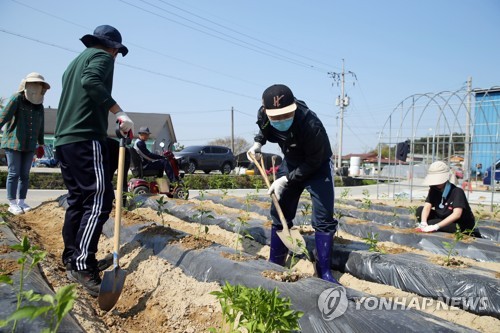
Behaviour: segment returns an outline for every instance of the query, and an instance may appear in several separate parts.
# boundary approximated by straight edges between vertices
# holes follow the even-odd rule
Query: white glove
[[[422,228],[420,228],[420,231],[423,232],[427,233],[432,232],[438,231],[439,230],[439,226],[436,224],[434,225],[428,225]]]
[[[279,200],[283,191],[287,184],[288,180],[286,176],[282,176],[272,183],[267,193],[269,195],[270,195],[274,192],[276,196],[277,199]]]
[[[261,151],[262,144],[258,142],[254,142],[253,146],[247,151],[247,158],[251,161],[253,161],[253,158],[255,158],[255,154],[258,153],[262,152]]]
[[[429,225],[428,224],[427,222],[421,222],[417,224],[417,228],[423,228]]]
[[[125,137],[129,131],[133,131],[134,127],[134,123],[133,122],[126,113],[122,110],[121,110],[115,114],[120,125],[120,129],[122,133]]]

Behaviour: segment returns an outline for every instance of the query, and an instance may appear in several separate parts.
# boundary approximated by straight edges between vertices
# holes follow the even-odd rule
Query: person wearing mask
[[[296,213],[301,194],[305,189],[310,193],[312,201],[312,225],[315,231],[316,259],[316,270],[320,278],[338,284],[337,280],[332,275],[330,268],[333,245],[333,238],[339,222],[333,218],[334,208],[334,172],[331,158],[332,152],[328,136],[322,123],[315,113],[308,108],[305,102],[296,99],[288,86],[276,83],[265,90],[262,97],[263,103],[258,112],[257,121],[259,132],[254,139],[254,143],[247,153],[249,160],[251,156],[261,152],[261,148],[267,141],[277,143],[285,156],[277,172],[276,180],[271,184],[268,194],[275,193],[290,228]],[[271,217],[273,222],[271,232],[271,248],[269,261],[284,266],[288,254],[288,250],[277,234],[282,227],[276,208],[272,203],[271,210]]]
[[[424,180],[424,184],[429,186],[429,190],[424,205],[417,208],[416,215],[419,225],[416,231],[427,232],[434,232],[439,231],[451,233],[456,233],[457,225],[462,232],[470,231],[473,236],[481,238],[479,231],[475,227],[475,218],[462,188],[455,186],[450,180],[451,174],[450,169],[447,164],[441,161],[436,161],[429,166],[428,172]]]
[[[109,111],[115,115],[123,136],[131,135],[133,130],[133,122],[112,97],[113,76],[115,60],[118,54],[127,55],[128,49],[122,43],[122,37],[117,29],[107,24],[96,27],[93,34],[84,35],[81,40],[86,47],[69,65],[63,75],[62,82],[62,91],[56,116],[55,139],[56,154],[61,166],[61,173],[68,191],[67,201],[68,207],[66,211],[62,234],[64,245],[62,259],[67,271],[68,278],[81,284],[91,296],[98,297],[101,281],[96,256],[99,240],[104,223],[108,220],[112,207],[114,192],[109,163],[110,159],[107,139],[108,119]]]
[[[37,144],[39,149],[43,149],[44,141],[44,109],[43,102],[46,91],[50,89],[50,85],[46,82],[43,76],[36,72],[32,72],[23,79],[18,90],[10,99],[0,113],[0,128],[3,128],[3,133],[1,141],[1,146],[4,150],[6,155],[8,166],[8,174],[6,182],[7,198],[9,202],[9,206],[8,211],[14,215],[18,215],[31,210],[31,207],[25,202],[29,186],[29,176]]]

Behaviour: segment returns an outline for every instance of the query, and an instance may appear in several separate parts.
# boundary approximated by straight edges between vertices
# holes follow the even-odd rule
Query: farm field
[[[288,272],[290,267],[282,268],[268,262],[270,220],[268,215],[270,200],[262,193],[239,198],[221,193],[207,194],[188,200],[162,199],[158,197],[136,197],[131,199],[122,219],[120,266],[128,272],[122,294],[113,310],[106,312],[100,310],[95,299],[78,286],[78,298],[66,327],[79,327],[81,332],[205,332],[210,328],[220,330],[223,325],[222,309],[217,298],[209,292],[220,291],[225,282],[269,289],[278,288],[282,296],[290,298],[293,309],[304,312],[300,324],[303,332],[356,330],[377,320],[371,331],[376,332],[397,326],[408,331],[435,330],[454,332],[493,332],[500,326],[500,267],[497,235],[500,230],[498,216],[481,211],[481,226],[490,239],[476,239],[468,237],[456,243],[451,252],[444,246],[444,242],[453,243],[453,234],[414,234],[412,227],[412,205],[388,200],[375,202],[342,198],[335,203],[341,227],[336,235],[332,265],[336,277],[347,291],[348,307],[343,315],[332,320],[324,320],[318,307],[318,298],[321,292],[334,286],[314,277],[313,265],[303,255],[293,268],[299,276],[298,282],[280,282],[265,276],[264,271]],[[47,252],[47,257],[40,264],[41,275],[47,286],[55,290],[70,283],[60,260],[62,251],[61,230],[65,213],[63,199],[46,202],[24,215],[5,217],[9,225],[1,228],[2,269],[16,277],[16,266],[5,257],[10,251],[6,242],[27,236],[31,242]],[[313,247],[313,232],[308,224],[309,200],[305,195],[299,206],[295,225],[299,225],[311,254]],[[404,310],[370,309],[363,305],[363,299],[406,299],[412,302]],[[113,221],[112,217],[106,224],[100,242],[98,258],[102,258],[113,250]],[[469,307],[459,300],[452,305],[443,303],[447,299],[473,299],[480,298],[481,304]],[[21,326],[18,331],[30,332],[30,326]],[[2,293],[9,286],[2,286]]]

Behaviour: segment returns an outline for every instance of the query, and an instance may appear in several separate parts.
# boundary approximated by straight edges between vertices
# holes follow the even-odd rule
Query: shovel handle
[[[286,219],[282,211],[278,200],[274,192],[272,194],[271,192],[271,197],[278,213],[281,223],[283,227],[283,231],[287,234],[289,234],[289,230]],[[267,188],[269,189],[271,185],[268,177],[263,166],[260,164],[255,155],[254,155],[250,153],[251,154],[249,154],[254,163],[257,167],[266,184]],[[259,159],[262,161],[262,158]]]

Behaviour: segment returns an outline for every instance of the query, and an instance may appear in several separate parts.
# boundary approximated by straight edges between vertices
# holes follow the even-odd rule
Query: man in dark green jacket
[[[55,142],[57,157],[61,164],[61,172],[68,191],[68,204],[62,233],[64,242],[63,262],[66,266],[68,278],[79,283],[93,296],[98,297],[101,282],[96,257],[97,248],[103,225],[108,220],[114,197],[114,191],[110,175],[107,138],[108,120],[108,112],[115,114],[122,133],[127,134],[133,130],[133,122],[111,96],[114,70],[114,62],[118,54],[126,55],[129,51],[122,43],[122,39],[118,30],[108,25],[103,25],[96,28],[93,35],[85,35],[80,39],[87,48],[70,63],[63,76],[62,92],[56,117]]]

